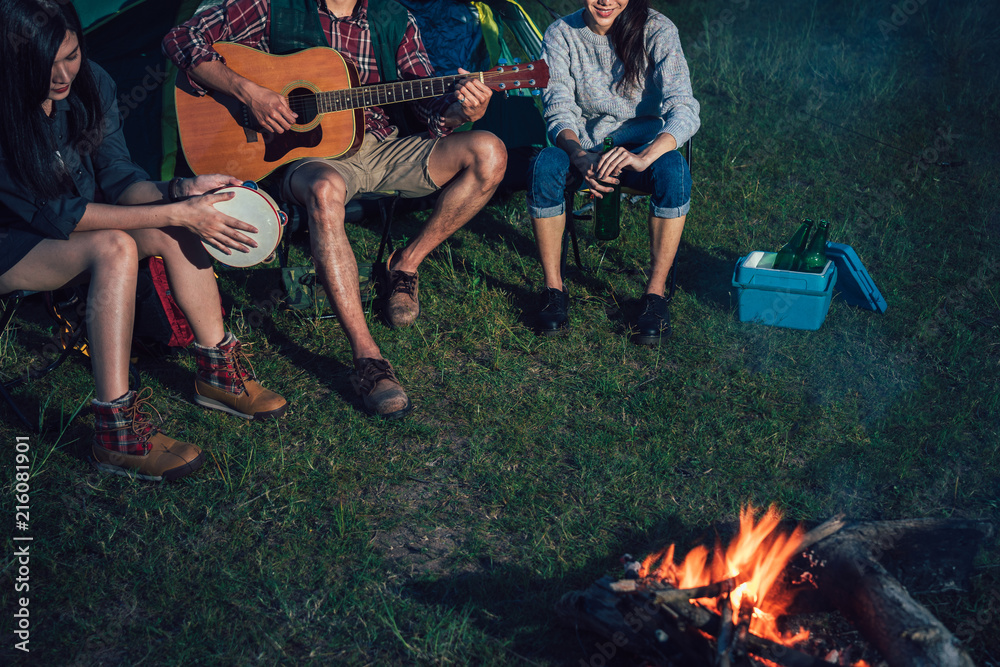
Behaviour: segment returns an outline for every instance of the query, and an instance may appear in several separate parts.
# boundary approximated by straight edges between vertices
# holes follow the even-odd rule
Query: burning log
[[[732,622],[724,623],[719,615],[686,600],[677,600],[664,604],[659,603],[656,594],[637,588],[623,595],[609,576],[597,581],[586,590],[567,593],[556,605],[557,615],[565,622],[588,629],[609,639],[616,645],[661,665],[678,664],[718,664],[718,654],[704,644],[705,635],[717,640],[723,632],[732,632]],[[785,667],[830,667],[830,663],[747,632],[746,645],[753,654]]]
[[[767,561],[771,572],[783,570],[796,552],[807,570],[800,579],[811,585],[796,587],[798,612],[823,611],[833,603],[880,652],[891,666],[974,667],[948,630],[908,594],[902,582],[922,582],[925,591],[934,577],[939,587],[956,588],[967,578],[980,540],[993,534],[992,524],[972,521],[913,521],[846,523],[840,516],[806,533],[798,531],[789,538],[770,533],[776,525],[772,511],[756,525],[751,512],[741,514],[741,532],[724,554],[718,546],[713,560],[716,576],[727,569],[738,574],[710,583],[688,577],[689,556],[679,567],[673,561],[673,546],[663,555],[651,556],[637,569],[629,558],[626,568],[630,578],[617,582],[605,577],[584,591],[569,592],[556,606],[560,619],[612,639],[615,645],[661,665],[751,666],[766,661],[785,667],[827,667],[832,664],[791,647],[805,632],[793,638],[775,633],[776,626],[758,625],[757,595],[763,600],[768,587],[754,588],[770,575],[759,569]],[[757,563],[747,562],[737,547],[749,545],[764,552]],[[708,568],[703,548],[694,560]],[[807,559],[800,553],[807,548]]]

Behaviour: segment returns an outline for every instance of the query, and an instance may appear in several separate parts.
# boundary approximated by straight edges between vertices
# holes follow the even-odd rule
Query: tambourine
[[[210,255],[221,263],[232,267],[247,268],[266,261],[272,258],[281,240],[287,217],[270,196],[258,189],[256,183],[249,181],[239,186],[227,186],[214,191],[212,194],[234,192],[234,198],[215,203],[214,207],[222,213],[254,226],[258,231],[254,233],[244,231],[243,233],[257,242],[257,248],[252,247],[245,253],[234,249],[227,255],[211,244],[202,241]]]

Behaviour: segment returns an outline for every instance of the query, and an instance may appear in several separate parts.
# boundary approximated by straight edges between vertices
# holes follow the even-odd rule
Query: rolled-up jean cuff
[[[690,200],[680,207],[670,208],[663,208],[657,207],[651,204],[650,207],[651,212],[654,217],[668,219],[677,218],[686,215],[690,209]]]
[[[562,215],[565,211],[565,204],[555,206],[540,208],[529,204],[527,208],[530,217],[538,219],[541,218],[548,218]]]

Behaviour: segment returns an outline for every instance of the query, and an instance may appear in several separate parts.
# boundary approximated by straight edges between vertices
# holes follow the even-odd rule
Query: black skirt
[[[32,231],[14,227],[6,227],[0,226],[0,276],[12,268],[21,260],[39,243],[47,237]]]

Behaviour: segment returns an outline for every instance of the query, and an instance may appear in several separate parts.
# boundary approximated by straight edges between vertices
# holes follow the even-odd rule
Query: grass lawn
[[[697,0],[654,4],[679,26],[703,120],[695,141],[693,202],[679,255],[673,338],[656,348],[634,346],[626,336],[647,271],[646,203],[626,204],[622,238],[608,244],[581,237],[587,272],[569,272],[571,332],[562,338],[537,338],[530,327],[541,278],[522,192],[498,198],[426,261],[421,272],[422,316],[414,328],[394,332],[373,320],[372,331],[418,408],[404,421],[385,423],[363,415],[349,385],[349,346],[335,323],[273,308],[274,270],[219,271],[231,327],[252,349],[256,372],[294,405],[278,423],[248,423],[192,405],[193,358],[140,359],[140,369],[172,436],[197,442],[211,454],[204,469],[177,484],[158,485],[99,475],[83,460],[91,435],[89,367],[77,360],[13,393],[43,433],[28,434],[3,407],[0,514],[15,533],[15,437],[30,436],[30,593],[14,593],[19,565],[9,548],[0,562],[1,662],[39,665],[448,664],[576,665],[592,656],[597,639],[557,625],[552,608],[561,595],[616,569],[622,553],[644,554],[675,541],[686,547],[713,526],[734,522],[741,504],[777,505],[792,519],[816,523],[840,511],[857,520],[935,517],[1000,518],[1000,77],[1000,9],[982,2]],[[731,277],[739,256],[780,247],[803,217],[831,220],[831,239],[854,247],[890,306],[880,315],[835,300],[820,331],[808,332],[737,322]],[[993,544],[981,552],[970,592],[921,598],[961,638],[979,665],[1000,664],[1000,560]],[[16,328],[0,337],[0,373],[7,379],[44,356],[51,326],[37,304],[27,304]],[[20,596],[30,597],[30,655],[16,650],[9,630]],[[379,230],[359,225],[351,229],[359,257],[373,257]],[[426,212],[399,220],[396,233],[412,236]],[[541,27],[552,19],[531,0],[524,5]],[[553,0],[560,14],[579,5]]]

